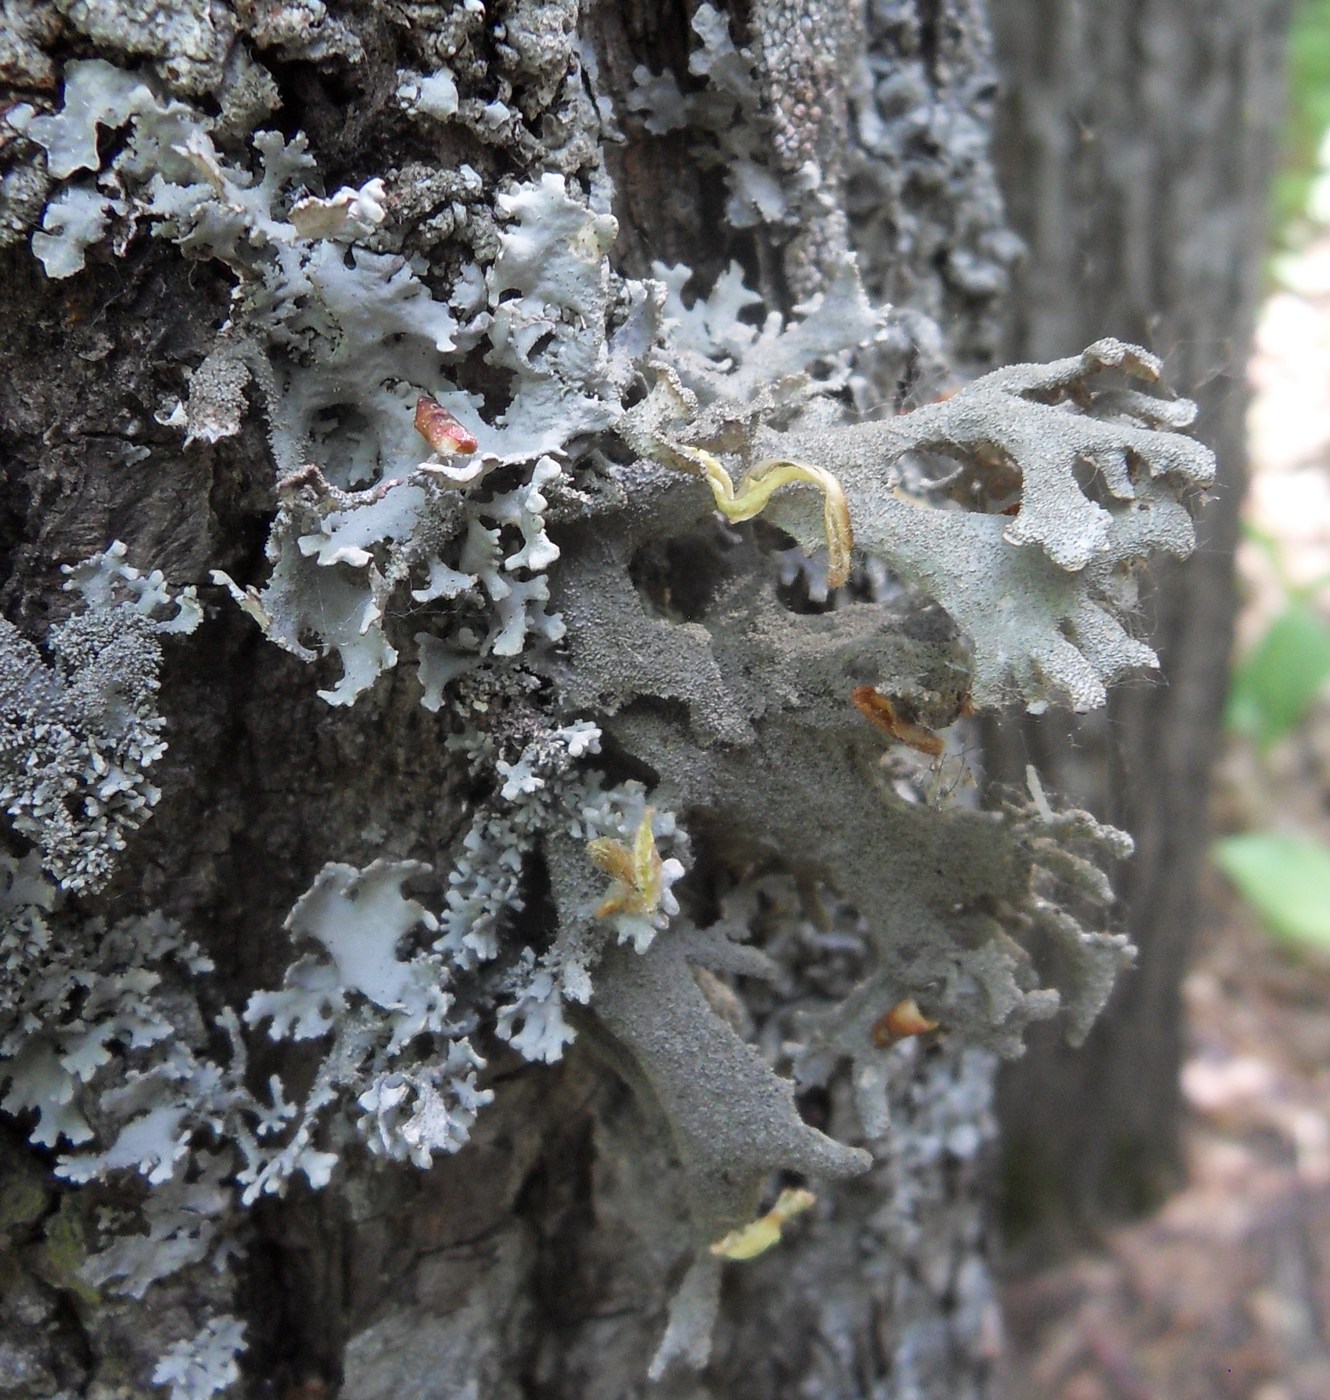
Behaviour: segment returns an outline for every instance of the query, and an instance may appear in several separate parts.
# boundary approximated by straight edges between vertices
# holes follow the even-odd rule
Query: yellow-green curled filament
[[[826,469],[808,464],[772,459],[761,462],[743,477],[737,489],[725,468],[715,456],[701,448],[675,444],[675,451],[696,465],[710,486],[718,509],[730,522],[737,523],[755,518],[766,506],[774,493],[786,485],[803,482],[817,486],[824,494],[824,523],[829,555],[828,583],[833,587],[840,587],[848,578],[852,562],[853,534],[847,501],[838,479]]]

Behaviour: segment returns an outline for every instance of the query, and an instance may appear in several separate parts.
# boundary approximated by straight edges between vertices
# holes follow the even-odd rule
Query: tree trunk
[[[1204,915],[1199,885],[1208,846],[1207,801],[1211,764],[1219,744],[1235,603],[1234,552],[1245,479],[1246,366],[1261,283],[1270,187],[1280,125],[1288,4],[1060,4],[1035,2],[994,8],[1004,93],[995,148],[1011,220],[1029,249],[1017,275],[1005,352],[1015,359],[1051,358],[1096,335],[1114,334],[1149,346],[1166,361],[1168,381],[1198,403],[1197,433],[1217,451],[1219,484],[1201,516],[1198,555],[1185,563],[1157,565],[1142,610],[1161,663],[1158,675],[1119,690],[1104,713],[1073,722],[1054,717],[996,728],[991,741],[995,777],[1016,782],[1030,760],[1061,790],[1133,835],[1137,849],[1117,875],[1122,918],[1142,954],[1083,1050],[1073,1053],[1046,1034],[1001,1077],[1009,1223],[1014,1241],[1038,1255],[1063,1247],[1100,1223],[1149,1208],[1178,1179],[1180,1139],[1181,986],[1193,937]]]
[[[1032,759],[1060,790],[1134,835],[1136,852],[1119,870],[1120,915],[1142,954],[1083,1050],[1073,1054],[1047,1034],[1001,1076],[1001,1105],[1009,1220],[1015,1242],[1039,1254],[1064,1246],[1098,1224],[1148,1209],[1178,1180],[1183,979],[1192,940],[1205,914],[1199,888],[1208,846],[1207,799],[1225,692],[1236,597],[1233,559],[1246,474],[1247,356],[1252,339],[1278,134],[1289,4],[1045,4],[994,8],[1004,94],[995,149],[1013,226],[1029,247],[1016,281],[1005,351],[1013,358],[1049,358],[1103,334],[1145,343],[1168,364],[1168,381],[1198,403],[1197,433],[1219,456],[1218,485],[1200,520],[1200,548],[1188,563],[1156,566],[1141,606],[1159,661],[1159,675],[1119,691],[1103,715],[996,727],[990,743],[995,777],[1015,782]]]
[[[1105,611],[1082,655],[1033,601],[1029,643],[1051,670],[983,643],[986,607],[932,565],[933,532],[882,485],[889,460],[1012,437],[1021,470],[1053,472],[1026,423],[1063,397],[1095,445],[1128,431],[1159,474],[1204,479],[1208,460],[1157,417],[1094,416],[1094,376],[1140,365],[1120,346],[966,397],[965,381],[998,363],[1012,239],[987,152],[996,82],[979,0],[705,5],[519,0],[493,3],[14,3],[4,13],[3,510],[4,968],[0,1050],[10,1148],[0,1169],[0,1387],[13,1396],[239,1393],[562,1400],[976,1397],[991,1394],[1000,1333],[989,1275],[987,1189],[995,1060],[1055,1006],[1007,935],[1051,921],[1083,961],[1066,992],[1075,1025],[1089,1021],[1122,953],[1094,924],[1092,878],[1113,837],[1043,798],[981,814],[966,802],[957,755],[938,777],[881,734],[933,753],[939,730],[1000,694],[1095,693],[1138,652]],[[984,491],[972,558],[1027,567],[1069,597],[1031,525]],[[899,531],[898,582],[870,562],[833,601],[838,541],[832,477],[864,551]],[[813,462],[753,525],[749,485],[716,486],[718,462]],[[773,1199],[794,1211],[809,1180],[820,1197],[794,1238],[745,1263]],[[1058,478],[1056,527],[1088,516],[1074,485]]]

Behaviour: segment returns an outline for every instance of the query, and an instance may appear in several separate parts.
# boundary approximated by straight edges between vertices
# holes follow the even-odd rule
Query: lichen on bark
[[[907,209],[922,160],[886,133],[880,108],[940,92],[980,130],[983,104],[925,66],[892,98],[881,69],[911,44],[905,12],[784,1],[753,6],[747,30],[710,3],[691,12],[682,67],[664,79],[639,12],[517,0],[502,7],[274,5],[219,18],[195,5],[59,7],[63,26],[100,56],[51,61],[56,36],[17,26],[27,99],[7,111],[16,191],[44,179],[44,208],[13,206],[47,277],[76,290],[139,256],[162,277],[214,289],[186,372],[152,406],[153,459],[195,460],[237,534],[247,492],[252,548],[191,536],[189,579],[203,587],[215,647],[282,705],[256,722],[276,785],[259,776],[223,835],[272,870],[285,847],[300,856],[246,911],[172,855],[171,799],[110,887],[161,935],[142,954],[86,967],[90,1004],[33,976],[96,943],[103,910],[58,896],[59,869],[22,803],[6,900],[26,940],[10,950],[14,1014],[3,1044],[13,1110],[88,1130],[57,1171],[134,1203],[96,1225],[81,1278],[158,1300],[157,1322],[131,1343],[117,1335],[130,1305],[98,1301],[86,1330],[90,1378],[121,1368],[186,1400],[230,1386],[247,1319],[254,1383],[277,1354],[274,1330],[241,1287],[227,1309],[213,1237],[275,1248],[281,1232],[255,1200],[322,1187],[379,1240],[401,1182],[368,1158],[410,1163],[443,1183],[514,1130],[506,1109],[533,1075],[561,1072],[600,1105],[582,1161],[608,1225],[569,1222],[583,1252],[636,1291],[604,1383],[635,1394],[650,1374],[700,1396],[682,1366],[733,1367],[753,1346],[719,1305],[718,1270],[751,1268],[777,1319],[805,1286],[710,1249],[760,1219],[789,1175],[817,1185],[819,1202],[780,1254],[848,1258],[865,1213],[885,1254],[908,1255],[942,1154],[971,1165],[986,1141],[989,1055],[1019,1053],[1024,1027],[1066,1008],[1081,1036],[1129,952],[1103,925],[1119,835],[1030,791],[979,811],[963,787],[965,716],[1008,698],[1089,706],[1149,649],[1130,637],[1133,565],[1150,550],[1190,547],[1190,501],[1212,469],[1145,353],[1105,340],[1068,362],[1002,368],[939,400],[946,295],[888,308],[879,234],[855,254],[854,179],[869,172]],[[535,1306],[534,1255],[554,1258],[552,1220],[532,1218],[538,1170],[558,1176],[564,1126],[513,1149],[528,1177],[475,1182],[491,1236],[442,1226],[453,1284],[395,1290],[341,1308],[342,1353],[297,1360],[360,1398],[413,1387],[451,1349],[480,1394],[515,1394],[520,1374],[574,1387],[603,1286],[584,1280],[575,1338],[559,1353],[555,1326],[518,1345],[495,1320]],[[650,163],[660,141],[724,184],[729,259],[655,260],[615,145]],[[958,160],[917,220],[948,245],[977,325],[1007,258],[986,167]],[[945,1309],[972,1347],[990,1317],[986,1275],[978,1261],[901,1298],[892,1363],[900,1389],[941,1386],[948,1363],[920,1318]],[[161,712],[199,768],[217,709],[175,709],[168,689]],[[818,555],[837,491],[857,546],[849,579]],[[853,1346],[864,1306],[833,1288],[815,1330]],[[35,1075],[21,1024],[41,1006],[61,1030]],[[206,1247],[149,1253],[190,1215],[208,1220]],[[862,89],[832,79],[859,47],[879,81]],[[15,633],[10,691],[23,693],[37,652]],[[726,524],[699,463],[733,487]],[[611,1111],[607,1075],[630,1086],[634,1106]],[[868,1262],[864,1297],[889,1287],[884,1262]],[[346,122],[331,116],[337,83],[354,94]],[[1025,942],[1055,947],[1045,976]],[[839,1394],[807,1354],[808,1384]],[[174,1033],[160,999],[190,1007]],[[925,759],[891,741],[927,735]]]

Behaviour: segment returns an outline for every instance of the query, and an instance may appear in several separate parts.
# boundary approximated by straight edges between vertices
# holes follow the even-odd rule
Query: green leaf
[[[1290,602],[1235,673],[1227,713],[1228,726],[1256,739],[1264,748],[1294,729],[1330,677],[1330,626],[1305,602],[1299,599]]]
[[[1258,832],[1227,838],[1216,843],[1215,856],[1220,866],[1274,934],[1282,939],[1330,950],[1330,847],[1310,837],[1267,832]]]

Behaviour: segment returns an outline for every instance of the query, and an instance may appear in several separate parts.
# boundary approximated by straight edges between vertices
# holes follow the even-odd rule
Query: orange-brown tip
[[[418,398],[414,420],[415,428],[435,452],[450,455],[471,454],[478,450],[478,440],[464,427],[454,415],[429,396],[423,395]]]
[[[938,1028],[939,1022],[924,1015],[913,997],[908,997],[901,1000],[874,1024],[871,1031],[873,1043],[881,1048],[905,1038],[925,1034]]]
[[[938,757],[944,752],[945,744],[941,736],[926,727],[905,719],[889,698],[870,685],[860,685],[851,692],[851,701],[863,716],[878,729],[892,738],[932,757]]]

